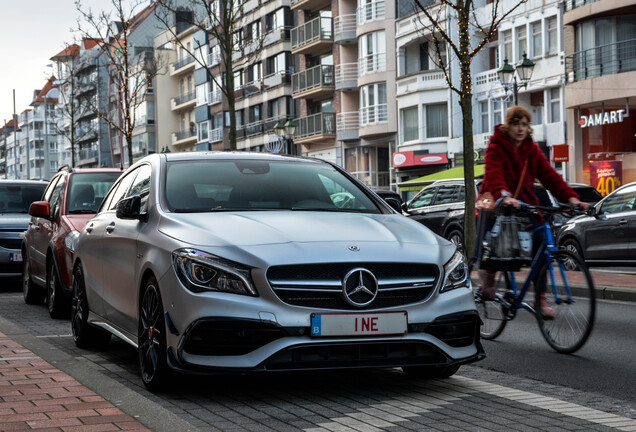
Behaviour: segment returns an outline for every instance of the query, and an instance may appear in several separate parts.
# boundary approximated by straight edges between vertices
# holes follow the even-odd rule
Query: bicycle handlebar
[[[555,214],[560,214],[572,216],[583,215],[592,215],[593,207],[591,207],[587,210],[582,209],[581,207],[570,204],[560,204],[557,206],[551,206],[531,205],[521,201],[518,201],[521,206],[521,209],[515,209],[513,206],[513,211],[528,211],[535,214],[538,211],[542,213]],[[500,207],[504,207],[503,200],[500,199],[496,206]]]

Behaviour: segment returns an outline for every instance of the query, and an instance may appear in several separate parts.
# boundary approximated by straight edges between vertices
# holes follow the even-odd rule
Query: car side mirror
[[[385,197],[384,200],[389,206],[399,213],[403,212],[402,211],[401,204],[399,200],[395,198],[391,197]]]
[[[141,213],[141,197],[137,195],[125,198],[119,201],[116,206],[116,217],[120,219],[135,220],[144,220],[145,215]]]
[[[36,201],[30,204],[29,212],[30,216],[47,218],[50,216],[50,206],[48,201]]]

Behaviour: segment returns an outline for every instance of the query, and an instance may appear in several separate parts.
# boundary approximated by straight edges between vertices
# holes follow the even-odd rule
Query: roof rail
[[[67,170],[67,171],[71,172],[73,171],[71,167],[67,164],[64,164],[58,168],[57,172],[59,172],[63,170]]]

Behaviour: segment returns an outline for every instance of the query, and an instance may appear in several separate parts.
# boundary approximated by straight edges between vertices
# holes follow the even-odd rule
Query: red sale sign
[[[604,197],[622,185],[622,161],[590,161],[590,178],[591,186],[595,188]]]

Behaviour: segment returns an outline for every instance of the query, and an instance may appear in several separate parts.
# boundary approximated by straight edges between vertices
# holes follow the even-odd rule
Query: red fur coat
[[[561,202],[567,202],[570,197],[579,197],[568,185],[549,163],[545,156],[534,141],[528,136],[517,150],[509,138],[508,134],[498,129],[502,125],[497,125],[486,152],[485,159],[486,166],[484,179],[479,193],[490,192],[497,201],[502,195],[502,191],[506,191],[511,195],[515,194],[526,159],[528,162],[526,171],[518,194],[516,198],[528,204],[535,205],[539,204],[534,185],[536,179]]]

